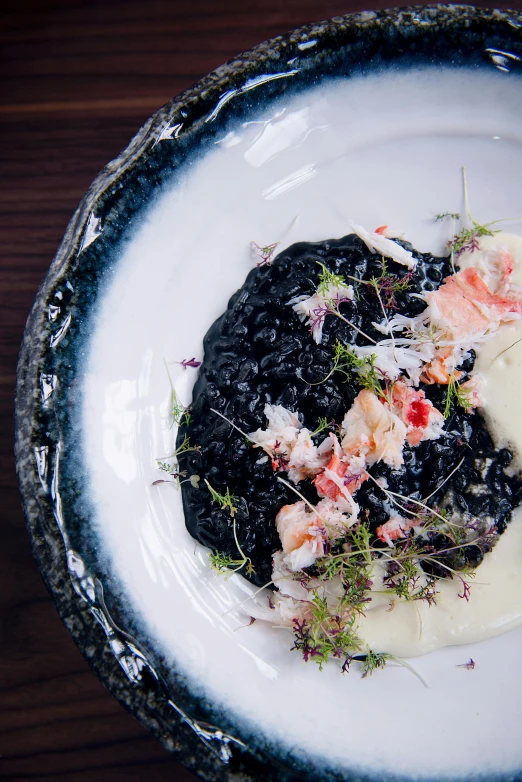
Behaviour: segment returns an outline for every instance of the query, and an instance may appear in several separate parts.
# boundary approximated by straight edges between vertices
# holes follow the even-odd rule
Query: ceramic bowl
[[[469,647],[446,648],[414,661],[430,689],[402,669],[392,667],[366,681],[328,665],[322,673],[289,651],[292,637],[259,623],[247,628],[236,607],[251,595],[251,587],[237,575],[225,583],[210,572],[204,549],[186,533],[179,494],[170,486],[157,486],[157,460],[174,448],[175,433],[166,422],[170,388],[164,364],[202,355],[202,337],[254,264],[250,242],[288,244],[343,236],[348,219],[372,227],[386,222],[401,228],[418,249],[442,252],[447,236],[432,216],[461,206],[460,169],[466,165],[473,210],[484,221],[514,214],[522,201],[521,14],[460,6],[421,6],[335,18],[271,40],[229,62],[156,112],[122,154],[98,175],[73,217],[29,316],[20,358],[16,402],[16,458],[26,517],[36,559],[65,625],[103,684],[169,749],[205,780],[339,780],[519,778],[522,759],[517,727],[522,716],[522,680],[518,673],[522,634],[518,631]],[[197,371],[177,364],[172,376],[177,393],[187,404]],[[473,672],[458,667],[472,654],[478,665]]]

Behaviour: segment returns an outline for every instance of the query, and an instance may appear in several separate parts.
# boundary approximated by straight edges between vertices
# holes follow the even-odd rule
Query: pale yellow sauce
[[[463,592],[460,580],[439,582],[436,606],[430,606],[424,601],[406,602],[396,598],[391,612],[389,596],[376,594],[370,609],[360,623],[359,632],[371,648],[404,657],[419,655],[449,645],[477,642],[510,630],[522,623],[522,508],[514,512],[513,519],[491,553],[487,553],[472,582],[469,602],[457,596]],[[485,378],[481,394],[483,401],[482,413],[486,416],[498,447],[510,446],[520,466],[522,459],[522,342],[514,345],[517,339],[522,339],[522,321],[516,321],[514,325],[502,325],[497,335],[478,350],[475,372]],[[516,261],[512,281],[522,287],[522,237],[505,234],[481,239],[481,250],[504,246]],[[461,266],[473,265],[473,254],[461,259]]]

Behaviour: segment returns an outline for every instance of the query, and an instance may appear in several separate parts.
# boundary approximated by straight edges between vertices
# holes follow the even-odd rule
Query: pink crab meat
[[[343,495],[343,490],[327,473],[333,473],[337,476],[344,479],[343,483],[350,494],[353,494],[367,478],[365,471],[360,469],[356,465],[350,464],[350,460],[346,459],[335,435],[331,433],[329,436],[333,450],[331,457],[324,470],[315,478],[314,483],[319,495],[330,499],[337,502]]]
[[[415,389],[398,380],[393,386],[392,393],[393,408],[408,427],[407,440],[410,445],[416,446],[424,439],[436,439],[440,434],[440,430],[443,420],[442,415],[425,396],[424,391]],[[434,430],[434,426],[438,427],[437,433]]]
[[[406,537],[408,531],[419,523],[413,519],[408,520],[398,515],[394,515],[386,522],[378,527],[377,526],[376,532],[377,536],[381,541],[386,543],[391,546],[393,545],[393,541]]]
[[[298,570],[311,565],[320,556],[324,555],[324,543],[326,539],[326,531],[323,523],[318,514],[309,509],[304,501],[300,501],[291,505],[286,505],[281,508],[276,517],[276,527],[282,543],[283,552],[288,555],[293,555],[289,562],[292,570]]]
[[[344,453],[356,456],[365,456],[369,466],[378,461],[382,461],[392,467],[397,468],[403,464],[403,451],[407,430],[405,425],[397,415],[371,391],[367,389],[363,389],[356,398],[352,407],[345,416],[343,422],[343,430],[345,434],[341,443]]]
[[[469,267],[447,278],[438,290],[427,294],[426,299],[432,311],[432,317],[451,339],[461,339],[485,334],[491,326],[497,324],[509,313],[522,314],[522,302],[514,298],[498,295],[491,292],[474,267]]]

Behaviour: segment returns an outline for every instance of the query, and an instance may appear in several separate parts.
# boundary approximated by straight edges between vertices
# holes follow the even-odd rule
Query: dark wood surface
[[[237,53],[296,26],[352,11],[393,4],[371,0],[236,0],[120,0],[2,0],[0,14],[0,409],[2,415],[0,462],[0,779],[63,780],[74,782],[133,780],[184,782],[197,779],[177,763],[106,691],[93,675],[61,623],[33,561],[21,511],[12,453],[13,431],[13,400],[17,355],[28,310],[76,206],[97,172],[123,148],[142,124],[162,104]],[[522,7],[522,0],[499,5]]]

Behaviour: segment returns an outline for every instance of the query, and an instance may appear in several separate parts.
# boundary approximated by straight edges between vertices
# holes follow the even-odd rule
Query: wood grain
[[[66,780],[72,782],[133,780],[190,782],[196,778],[182,767],[106,691],[91,672],[58,618],[32,558],[19,501],[12,452],[13,430],[13,400],[17,354],[28,310],[73,212],[88,186],[105,163],[115,157],[154,110],[237,53],[296,26],[356,10],[389,5],[361,0],[222,0],[218,1],[134,0],[4,0],[0,17],[0,405],[0,435],[1,543],[0,548],[0,778],[8,780]]]

